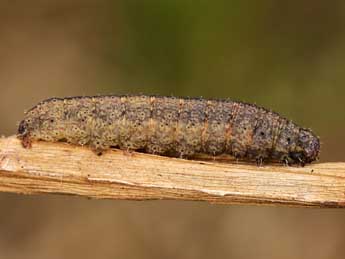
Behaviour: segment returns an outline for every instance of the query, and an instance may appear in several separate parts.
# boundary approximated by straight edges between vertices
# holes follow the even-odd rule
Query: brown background
[[[318,133],[323,143],[321,161],[344,161],[345,97],[345,1],[225,1],[162,1],[154,0],[132,1],[53,0],[49,1],[0,1],[0,134],[9,135],[16,133],[16,123],[22,118],[24,109],[29,108],[42,99],[57,96],[135,93],[162,94],[188,96],[225,97],[252,102],[271,108]],[[0,258],[219,258],[345,258],[345,210],[332,210],[211,205],[197,202],[156,201],[152,202],[100,201],[61,196],[23,196],[0,193]]]

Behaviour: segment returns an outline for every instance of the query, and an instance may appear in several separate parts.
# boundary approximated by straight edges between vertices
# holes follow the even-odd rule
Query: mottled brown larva
[[[154,154],[182,157],[191,157],[201,153],[213,156],[224,154],[228,154],[240,159],[249,160],[256,160],[260,165],[264,160],[273,161],[282,161],[287,164],[302,164],[309,163],[317,159],[320,147],[319,139],[308,129],[302,128],[275,113],[255,105],[227,100],[164,97],[140,95],[136,96],[107,96],[85,97],[54,98],[43,101],[28,111],[25,117],[21,122],[18,131],[18,136],[22,141],[24,147],[30,147],[32,140],[57,141],[66,141],[73,144],[90,146],[97,154],[112,147],[128,150],[136,150]]]

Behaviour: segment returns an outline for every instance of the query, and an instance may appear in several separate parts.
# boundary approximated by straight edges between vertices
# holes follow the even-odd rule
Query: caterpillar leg
[[[101,156],[105,150],[103,149],[92,149],[92,150],[97,156]]]
[[[256,163],[258,167],[262,167],[263,166],[264,158],[263,156],[260,156],[256,157]]]
[[[282,155],[281,161],[284,165],[288,167],[289,166],[293,163],[292,159],[290,158],[286,155],[284,155],[283,157]]]
[[[90,145],[92,150],[96,155],[101,156],[105,150],[109,149],[109,147],[102,144],[103,143],[99,140],[94,140]]]
[[[128,149],[123,149],[122,152],[123,150],[123,155],[127,156],[131,156],[130,157],[134,155],[134,150]]]

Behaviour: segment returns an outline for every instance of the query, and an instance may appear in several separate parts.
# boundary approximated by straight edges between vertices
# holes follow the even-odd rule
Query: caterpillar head
[[[17,133],[18,138],[22,140],[34,139],[51,140],[54,136],[55,130],[62,127],[58,123],[55,117],[60,116],[61,118],[62,110],[62,102],[57,99],[50,99],[52,100],[42,102],[37,105],[31,109],[27,112],[24,119],[20,122]]]
[[[30,147],[31,147],[30,133],[34,127],[35,124],[31,118],[30,119],[26,118],[20,122],[18,129],[17,136],[21,141],[23,146],[27,148]]]
[[[17,133],[18,138],[23,139],[30,136],[33,132],[37,131],[39,127],[39,120],[36,118],[31,116],[27,116],[20,122]]]

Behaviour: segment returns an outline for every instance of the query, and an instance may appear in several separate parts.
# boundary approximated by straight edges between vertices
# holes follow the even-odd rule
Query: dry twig
[[[200,200],[216,203],[231,204],[235,203],[248,204],[272,204],[302,206],[331,207],[345,207],[345,163],[331,163],[315,164],[304,167],[287,167],[280,165],[266,165],[262,167],[251,165],[210,161],[195,161],[171,158],[138,153],[126,156],[122,151],[114,150],[107,152],[101,156],[97,156],[87,148],[60,143],[34,142],[32,149],[24,149],[16,137],[0,138],[0,192],[7,192],[28,194],[51,193],[67,194],[98,198],[141,200],[157,199]]]

